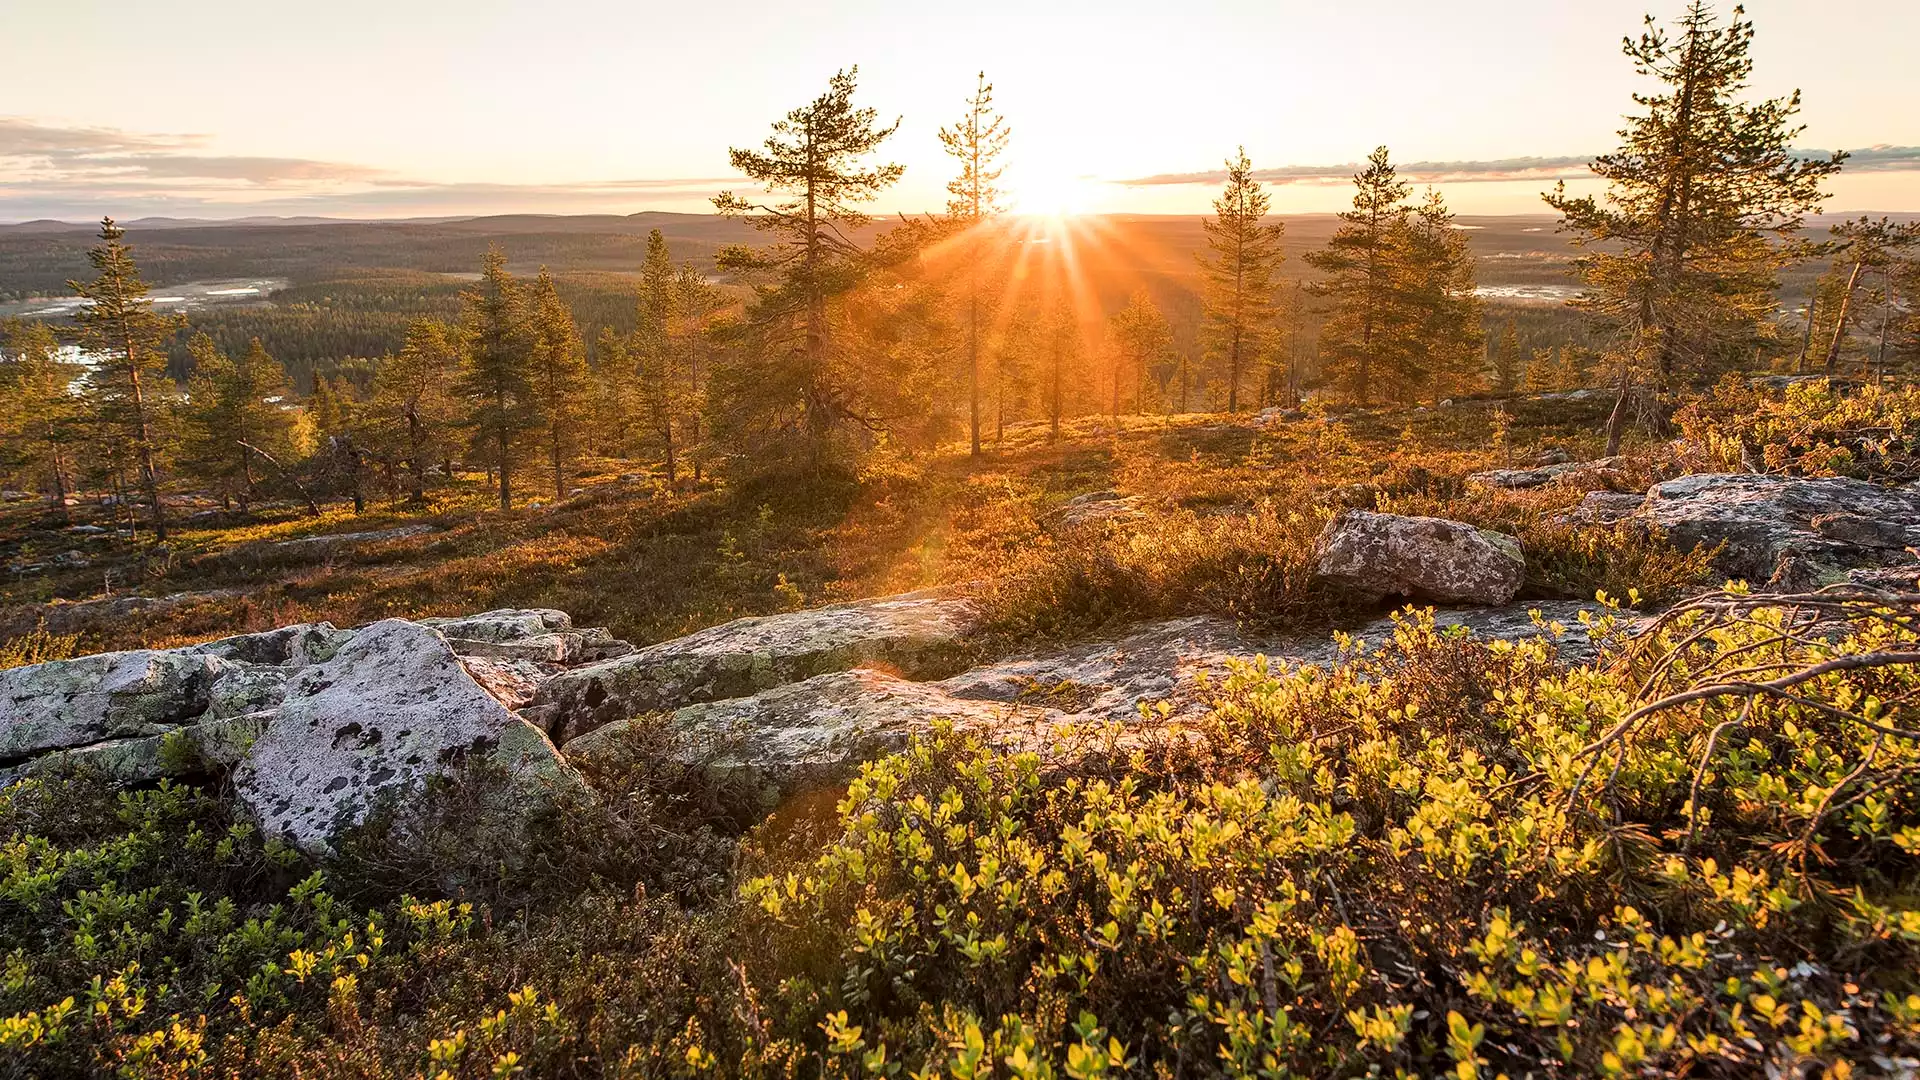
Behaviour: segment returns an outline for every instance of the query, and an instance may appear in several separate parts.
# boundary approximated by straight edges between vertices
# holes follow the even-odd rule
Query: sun
[[[1014,209],[1017,214],[1054,218],[1066,218],[1091,212],[1095,205],[1095,185],[1089,177],[1058,173],[1037,173],[1022,178],[1013,187]]]

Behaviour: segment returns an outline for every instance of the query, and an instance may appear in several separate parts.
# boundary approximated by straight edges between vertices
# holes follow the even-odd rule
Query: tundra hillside
[[[1089,223],[1006,213],[999,156],[1018,143],[980,74],[939,136],[957,166],[944,213],[879,222],[866,209],[901,176],[885,152],[898,136],[845,70],[730,163],[744,179],[694,257],[652,229],[622,276],[518,269],[494,249],[458,285],[388,266],[407,313],[373,360],[233,340],[230,313],[165,313],[120,225],[104,221],[66,317],[10,323],[0,355],[0,601],[0,1077],[308,1077],[1913,1076],[1920,1073],[1920,339],[1920,225],[1879,217],[1808,229],[1846,155],[1795,151],[1797,99],[1749,95],[1751,24],[1701,3],[1625,42],[1644,84],[1595,196],[1547,194],[1575,251],[1570,304],[1511,320],[1477,284],[1482,265],[1440,195],[1416,196],[1382,146],[1354,178],[1354,204],[1308,249],[1287,231],[1245,151],[1231,155],[1193,267],[1103,296],[1073,245],[1114,282],[1138,270]]]

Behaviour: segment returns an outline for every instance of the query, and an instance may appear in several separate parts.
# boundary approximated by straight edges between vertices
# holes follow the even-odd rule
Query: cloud
[[[361,164],[301,158],[210,154],[208,137],[191,134],[148,134],[101,127],[56,126],[22,118],[0,117],[0,220],[45,217],[92,217],[108,211],[123,217],[154,214],[220,216],[276,214],[311,215],[471,214],[522,211],[533,208],[631,213],[636,201],[701,204],[719,189],[739,182],[737,177],[629,178],[558,184],[447,183],[408,177]]]
[[[16,117],[0,119],[0,176],[24,177],[43,184],[81,184],[89,182],[154,180],[235,183],[265,187],[289,184],[368,181],[387,174],[382,170],[353,164],[284,157],[219,155],[195,152],[209,140],[199,135],[133,133],[111,128],[54,126]]]
[[[1510,181],[1548,181],[1591,177],[1588,165],[1593,155],[1541,157],[1517,157],[1487,160],[1427,161],[1395,164],[1400,177],[1411,181],[1458,183]],[[1295,165],[1253,170],[1255,179],[1274,184],[1305,183],[1345,183],[1364,168],[1360,162],[1334,165]],[[1851,152],[1845,168],[1851,173],[1920,169],[1920,147],[1880,145]],[[1224,168],[1204,171],[1160,174],[1117,181],[1120,186],[1135,187],[1220,184],[1227,178]],[[1825,158],[1830,151],[1806,150],[1797,153],[1804,158]]]

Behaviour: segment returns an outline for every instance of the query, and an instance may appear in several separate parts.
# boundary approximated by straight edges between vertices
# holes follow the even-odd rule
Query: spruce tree
[[[453,391],[464,346],[457,328],[438,320],[424,319],[409,325],[402,350],[376,367],[370,406],[384,448],[405,461],[409,502],[424,504],[427,468],[450,457],[450,435],[461,414]]]
[[[1273,314],[1274,273],[1285,257],[1281,247],[1285,224],[1265,221],[1270,209],[1270,198],[1254,177],[1251,164],[1242,146],[1235,158],[1227,159],[1227,188],[1213,203],[1215,218],[1202,221],[1210,254],[1199,257],[1205,275],[1204,314],[1215,348],[1225,359],[1228,412],[1237,412],[1243,373],[1262,350]]]
[[[1130,297],[1128,305],[1109,319],[1110,350],[1109,378],[1111,415],[1118,427],[1124,384],[1131,379],[1136,386],[1135,411],[1144,411],[1144,387],[1153,365],[1165,358],[1172,346],[1172,333],[1165,317],[1145,290],[1136,290]]]
[[[1455,227],[1453,217],[1439,193],[1430,190],[1421,205],[1406,220],[1402,257],[1398,262],[1397,298],[1407,311],[1408,340],[1389,354],[1399,362],[1393,376],[1403,398],[1413,400],[1424,390],[1437,400],[1475,389],[1484,342],[1481,302],[1475,292],[1474,261],[1463,232]]]
[[[473,453],[488,464],[496,479],[500,509],[512,509],[512,473],[526,436],[538,421],[530,375],[530,347],[523,287],[507,272],[505,254],[497,247],[490,247],[483,260],[482,278],[476,288],[463,293],[463,335],[467,348],[456,385],[465,405],[463,422],[470,432]]]
[[[243,513],[250,507],[267,459],[278,460],[291,449],[294,420],[288,409],[290,394],[283,367],[268,354],[257,337],[238,361],[218,351],[211,338],[201,332],[188,345],[195,364],[182,414],[182,464],[192,476],[215,487],[224,502],[237,501]]]
[[[84,441],[86,414],[84,403],[74,387],[86,369],[61,357],[57,337],[43,321],[12,320],[0,325],[0,456],[0,464],[16,475],[26,477],[30,486],[46,491],[52,511],[63,520],[68,516],[66,502],[78,469],[77,457]]]
[[[565,499],[569,486],[569,471],[578,456],[590,409],[588,397],[590,377],[584,346],[570,310],[545,267],[541,268],[526,300],[528,347],[529,404],[550,465],[556,500]]]
[[[1049,426],[1049,440],[1058,442],[1062,423],[1080,383],[1082,370],[1082,338],[1077,314],[1067,302],[1056,298],[1048,307],[1041,324],[1042,346],[1039,376],[1041,405]]]
[[[679,316],[678,277],[662,232],[652,229],[642,268],[636,327],[627,356],[634,367],[635,406],[644,430],[643,445],[659,454],[670,486],[677,484],[687,383],[683,376],[676,323]]]
[[[837,437],[850,426],[867,433],[882,425],[882,418],[863,406],[860,372],[831,346],[829,304],[859,281],[863,251],[848,235],[871,220],[860,208],[898,180],[905,169],[896,163],[870,164],[868,158],[897,130],[898,122],[881,127],[874,109],[852,104],[858,68],[835,73],[825,93],[775,123],[761,150],[733,148],[729,156],[733,168],[773,194],[774,201],[763,203],[725,191],[715,198],[715,206],[724,216],[748,219],[757,229],[777,235],[776,244],[755,250],[738,247],[723,250],[718,263],[723,269],[775,278],[760,289],[749,314],[753,345],[744,363],[729,370],[723,412],[735,443],[764,460],[794,458],[816,479],[828,469]]]
[[[969,408],[970,454],[977,459],[981,453],[980,300],[980,263],[986,239],[980,227],[1002,211],[997,183],[1003,171],[998,162],[1007,145],[1011,130],[992,106],[992,87],[979,72],[974,93],[966,102],[966,114],[956,126],[940,129],[939,136],[945,151],[960,162],[960,173],[948,183],[948,215],[963,231],[967,281],[966,353]]]
[[[1490,362],[1490,382],[1494,393],[1504,397],[1512,396],[1518,389],[1524,376],[1523,366],[1524,361],[1516,323],[1510,319],[1505,325],[1492,351]]]
[[[164,403],[174,388],[166,378],[166,343],[184,320],[155,313],[130,247],[124,243],[125,232],[109,217],[102,220],[98,245],[87,253],[96,275],[90,282],[69,281],[68,286],[86,302],[74,317],[79,345],[94,360],[88,383],[93,408],[116,452],[125,452],[137,470],[137,481],[149,504],[155,539],[167,539],[166,516],[159,489],[159,462],[162,456]]]
[[[1325,248],[1304,257],[1325,276],[1312,287],[1316,294],[1331,299],[1331,309],[1321,332],[1322,363],[1331,376],[1359,403],[1369,404],[1374,394],[1377,364],[1398,365],[1392,349],[1405,343],[1407,327],[1398,323],[1404,313],[1396,302],[1405,227],[1411,209],[1405,204],[1411,186],[1399,180],[1384,145],[1370,154],[1366,168],[1354,177],[1356,190],[1352,209],[1339,213],[1341,222]]]
[[[1563,184],[1543,197],[1562,217],[1562,226],[1585,251],[1575,263],[1587,287],[1578,306],[1613,331],[1619,393],[1608,426],[1608,453],[1617,453],[1636,368],[1649,370],[1669,390],[1684,379],[1708,376],[1734,358],[1744,358],[1771,329],[1777,269],[1802,252],[1794,241],[1805,214],[1819,208],[1824,180],[1840,168],[1845,154],[1810,159],[1792,152],[1800,95],[1748,102],[1753,27],[1738,6],[1724,23],[1707,0],[1694,0],[1672,33],[1656,26],[1650,15],[1640,36],[1624,40],[1623,51],[1638,71],[1659,83],[1654,91],[1633,96],[1642,111],[1628,118],[1619,149],[1596,159],[1590,167],[1608,185],[1603,197],[1573,197]]]

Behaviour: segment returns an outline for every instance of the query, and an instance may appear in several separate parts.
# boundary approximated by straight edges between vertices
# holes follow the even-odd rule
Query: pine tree
[[[1403,257],[1397,261],[1399,301],[1407,307],[1410,336],[1404,346],[1389,353],[1401,361],[1394,375],[1403,397],[1410,400],[1426,390],[1437,400],[1473,390],[1478,385],[1479,365],[1484,346],[1482,305],[1475,292],[1474,261],[1463,233],[1454,226],[1452,215],[1438,191],[1429,191],[1423,203],[1408,217],[1403,236]]]
[[[992,86],[981,71],[977,76],[976,91],[966,102],[967,114],[957,126],[940,129],[939,137],[946,152],[960,161],[961,173],[948,183],[948,214],[955,224],[968,231],[963,237],[967,245],[967,333],[966,346],[968,379],[970,454],[977,459],[981,452],[980,299],[979,278],[984,236],[980,227],[1002,211],[997,184],[1003,170],[998,163],[1007,146],[1011,130],[992,106]]]
[[[1529,394],[1539,394],[1552,391],[1558,387],[1560,380],[1559,367],[1556,350],[1544,347],[1533,350],[1525,368],[1524,387]]]
[[[636,328],[628,356],[634,367],[635,406],[646,433],[641,443],[659,453],[670,486],[678,483],[679,457],[683,444],[682,419],[685,409],[686,382],[682,375],[675,324],[678,317],[678,278],[663,234],[657,229],[651,232],[642,269]]]
[[[1587,289],[1578,305],[1614,331],[1619,391],[1608,427],[1608,453],[1617,453],[1636,367],[1648,368],[1668,388],[1684,377],[1709,375],[1732,358],[1744,358],[1771,327],[1776,270],[1801,251],[1793,242],[1805,214],[1820,206],[1822,182],[1840,168],[1845,154],[1815,160],[1792,153],[1800,95],[1750,102],[1743,99],[1752,70],[1752,25],[1736,6],[1732,20],[1723,24],[1707,0],[1694,0],[1672,35],[1649,19],[1640,37],[1626,39],[1622,48],[1637,70],[1661,84],[1657,92],[1634,95],[1643,112],[1628,119],[1619,150],[1594,160],[1591,170],[1608,184],[1603,198],[1571,196],[1563,184],[1544,197],[1585,252],[1576,262]]]
[[[676,274],[673,293],[676,316],[675,352],[679,359],[677,385],[674,392],[674,407],[683,418],[681,440],[686,449],[684,457],[691,460],[694,480],[699,483],[706,455],[702,419],[707,407],[707,380],[711,369],[712,343],[718,330],[718,317],[731,304],[693,265],[682,265]]]
[[[1366,169],[1354,177],[1356,192],[1351,210],[1340,212],[1341,222],[1325,249],[1306,254],[1307,261],[1326,276],[1312,287],[1317,294],[1331,299],[1333,306],[1321,332],[1322,363],[1351,396],[1364,405],[1372,400],[1378,362],[1397,367],[1400,359],[1391,355],[1393,347],[1404,343],[1406,327],[1397,324],[1403,314],[1394,298],[1405,229],[1411,210],[1405,203],[1411,186],[1399,180],[1383,145],[1370,155]]]
[[[1117,427],[1119,419],[1124,384],[1131,377],[1135,385],[1135,411],[1145,411],[1144,388],[1152,366],[1166,357],[1172,346],[1172,334],[1166,319],[1144,289],[1131,294],[1128,305],[1109,319],[1110,350],[1110,410]]]
[[[590,374],[583,343],[567,303],[561,298],[551,275],[542,267],[525,302],[529,345],[527,376],[530,390],[529,405],[545,449],[552,475],[556,500],[565,499],[569,487],[569,471],[578,455],[590,408],[588,398]]]
[[[1263,347],[1273,314],[1274,273],[1285,257],[1281,247],[1285,224],[1265,221],[1270,209],[1270,198],[1253,176],[1251,164],[1242,146],[1235,158],[1227,159],[1227,187],[1214,202],[1215,218],[1202,222],[1211,256],[1201,255],[1200,261],[1206,277],[1203,312],[1216,349],[1226,361],[1227,410],[1237,412],[1243,373]]]
[[[1055,299],[1042,320],[1042,355],[1039,376],[1042,411],[1048,421],[1051,441],[1058,441],[1063,420],[1078,388],[1082,371],[1082,338],[1077,315],[1068,303]]]
[[[259,338],[252,339],[248,351],[237,361],[218,351],[211,338],[201,332],[188,345],[195,365],[183,411],[182,465],[192,476],[215,487],[224,502],[237,501],[243,513],[249,508],[267,459],[278,461],[290,451],[295,420],[288,409],[290,393],[283,367],[267,353]]]
[[[44,322],[12,319],[0,327],[0,412],[0,464],[16,475],[27,477],[34,487],[44,486],[54,513],[64,520],[67,516],[66,500],[77,471],[77,457],[85,436],[86,407],[74,388],[85,368],[61,358],[56,337]]]
[[[99,235],[101,243],[87,253],[97,277],[88,282],[70,281],[67,285],[86,303],[75,316],[78,341],[95,362],[88,380],[93,408],[117,450],[125,450],[136,468],[138,483],[149,504],[155,538],[164,541],[167,535],[165,513],[159,490],[159,463],[163,449],[163,404],[173,387],[165,378],[165,344],[183,320],[156,314],[121,228],[110,218],[103,219]]]
[[[1493,392],[1504,397],[1512,396],[1518,389],[1524,376],[1522,351],[1516,324],[1510,319],[1504,327],[1490,358],[1490,381]]]
[[[718,258],[722,269],[775,276],[775,283],[761,288],[750,312],[753,346],[744,364],[727,372],[724,414],[735,443],[758,452],[762,460],[795,458],[816,479],[827,470],[837,436],[850,426],[865,432],[880,427],[882,419],[863,406],[860,373],[830,347],[828,304],[858,281],[862,251],[847,235],[870,220],[859,208],[896,182],[905,170],[899,164],[867,164],[867,160],[899,125],[878,126],[876,110],[852,105],[858,68],[835,73],[825,94],[776,122],[761,150],[732,148],[729,159],[734,169],[774,194],[779,201],[761,204],[727,191],[714,198],[716,208],[725,216],[749,219],[756,228],[781,237],[775,245],[763,249],[728,248]]]
[[[465,403],[464,425],[471,431],[473,453],[487,463],[496,478],[500,509],[512,509],[512,472],[527,433],[537,422],[530,376],[530,347],[523,287],[507,272],[505,254],[491,246],[483,260],[482,278],[477,288],[462,294],[466,352],[456,385]]]
[[[406,462],[409,502],[424,504],[427,468],[450,457],[450,435],[461,414],[453,390],[464,346],[457,328],[437,320],[418,320],[409,326],[402,350],[376,367],[370,408],[385,448]]]

